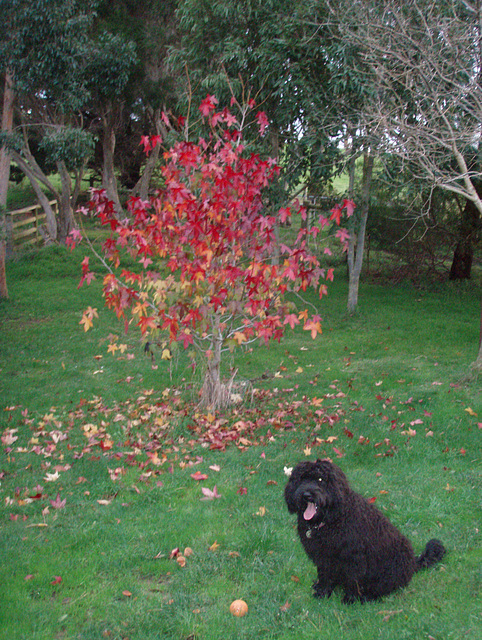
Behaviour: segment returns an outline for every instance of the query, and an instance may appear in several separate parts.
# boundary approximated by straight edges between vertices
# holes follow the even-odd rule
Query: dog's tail
[[[427,544],[425,549],[423,553],[416,559],[417,571],[424,568],[429,567],[438,562],[442,559],[446,551],[444,546],[439,540],[435,539],[431,539]]]

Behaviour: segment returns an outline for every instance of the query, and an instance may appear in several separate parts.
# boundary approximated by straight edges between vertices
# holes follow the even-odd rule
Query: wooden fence
[[[40,230],[41,226],[45,223],[46,217],[41,205],[37,204],[28,207],[6,212],[7,250],[9,253],[36,245],[40,245],[43,241],[44,237]],[[58,203],[55,201],[49,201],[54,213],[58,214]]]

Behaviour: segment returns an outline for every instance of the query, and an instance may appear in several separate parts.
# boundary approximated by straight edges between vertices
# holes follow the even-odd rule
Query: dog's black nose
[[[303,497],[308,500],[311,500],[312,497],[311,492],[307,491],[306,490],[303,494]]]

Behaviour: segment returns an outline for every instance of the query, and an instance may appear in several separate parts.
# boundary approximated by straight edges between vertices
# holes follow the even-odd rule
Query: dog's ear
[[[297,508],[294,496],[296,488],[295,484],[293,480],[293,474],[287,484],[285,488],[285,492],[284,493],[287,506],[289,513],[297,513]]]
[[[317,459],[315,464],[317,472],[319,472],[326,481],[332,473],[334,467],[337,467],[329,459],[325,458],[326,459]]]

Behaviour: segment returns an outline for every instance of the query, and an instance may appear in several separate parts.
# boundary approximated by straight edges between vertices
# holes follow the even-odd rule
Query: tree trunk
[[[348,229],[350,233],[350,237],[348,243],[347,259],[348,275],[353,272],[355,259],[356,237],[357,239],[356,230],[356,219],[357,213],[355,213],[349,222]],[[356,162],[357,156],[353,154],[348,163],[348,174],[349,180],[347,194],[349,199],[354,200],[355,178]]]
[[[75,227],[75,219],[73,214],[71,194],[72,196],[72,187],[71,178],[64,162],[58,162],[57,166],[61,181],[62,188],[61,191],[59,205],[59,226],[58,237],[59,241],[64,243],[69,234]]]
[[[58,231],[56,216],[49,202],[48,198],[42,190],[38,181],[38,177],[34,170],[24,159],[18,152],[12,152],[12,156],[19,167],[25,174],[28,178],[40,204],[41,205],[46,216],[46,223],[48,235],[52,240],[56,240]],[[60,200],[60,196],[53,188],[52,190],[54,196],[59,203]]]
[[[462,212],[462,217],[459,229],[459,239],[455,249],[449,277],[450,280],[470,279],[474,250],[473,244],[480,225],[480,218],[478,209],[471,200],[467,200],[464,208]]]
[[[352,234],[350,238],[349,245],[348,268],[349,266],[349,285],[347,309],[349,314],[353,314],[356,310],[358,302],[359,281],[363,262],[363,258],[367,220],[369,211],[369,202],[371,182],[374,162],[374,156],[368,151],[364,156],[362,183],[362,197],[361,210],[357,217],[358,224],[354,221]]]
[[[119,198],[115,173],[114,160],[114,155],[116,140],[114,122],[114,116],[111,108],[102,118],[103,124],[103,138],[102,142],[103,154],[103,170],[102,185],[106,192],[107,196],[114,204],[114,209],[119,217],[123,210]]]
[[[210,358],[207,363],[201,394],[200,405],[205,408],[215,411],[226,407],[231,404],[231,390],[234,376],[225,384],[221,378],[221,360],[223,337],[220,327],[220,318],[215,316],[212,324],[213,328],[213,334],[211,342],[211,350]]]
[[[451,280],[455,280],[470,279],[471,275],[471,270],[473,259],[473,249],[471,239],[466,239],[458,242],[455,249],[450,271],[449,278]]]
[[[150,153],[147,159],[143,172],[138,181],[132,190],[132,195],[138,194],[142,201],[147,201],[149,196],[149,189],[152,176],[155,168],[158,162],[161,149],[159,143]],[[163,125],[161,119],[161,114],[160,109],[156,109],[153,115],[153,119],[155,124],[155,130],[157,135],[162,135],[163,139],[165,139],[167,135],[167,130]]]
[[[469,380],[473,375],[478,376],[482,374],[482,304],[481,306],[480,324],[479,341],[479,348],[477,357],[470,367],[471,374],[469,376]]]
[[[5,146],[0,149],[0,298],[8,298],[8,291],[6,275],[6,221],[5,217],[10,169],[10,161],[11,157]],[[13,80],[7,71],[5,75],[4,96],[2,114],[2,132],[11,132],[13,125],[13,117],[14,99]]]

